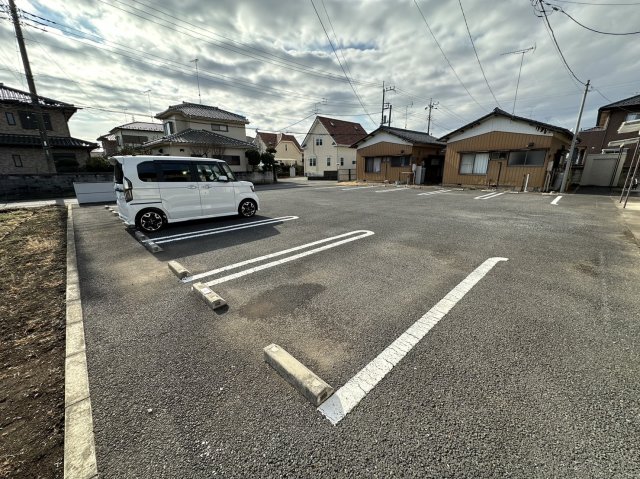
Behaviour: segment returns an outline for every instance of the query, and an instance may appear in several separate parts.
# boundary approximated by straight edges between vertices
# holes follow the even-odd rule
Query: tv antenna
[[[199,99],[199,103],[202,104],[201,97],[200,87],[199,82],[199,78],[198,63],[199,59],[197,58],[194,59],[189,61],[195,63],[196,77],[197,81],[198,93]]]
[[[515,109],[519,85],[523,63],[525,53],[531,52],[536,50],[536,44],[533,46],[526,49],[519,50],[503,53],[500,55],[517,54],[521,54],[521,60],[516,88],[514,100],[513,104],[512,115],[516,114],[515,113]]]

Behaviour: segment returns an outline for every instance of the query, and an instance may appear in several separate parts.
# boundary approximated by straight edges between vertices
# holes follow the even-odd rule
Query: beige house
[[[292,135],[280,133],[272,133],[256,131],[256,135],[254,142],[257,150],[261,153],[265,152],[267,148],[271,147],[276,149],[275,160],[289,166],[298,164],[302,165],[303,156],[301,147],[296,138]]]
[[[68,122],[71,116],[79,109],[70,104],[40,96],[38,97],[53,161],[49,164],[45,157],[34,109],[28,92],[8,87],[0,83],[0,174],[42,174],[74,172],[83,168],[90,156],[90,151],[96,148],[97,144],[71,137]]]
[[[352,145],[365,137],[367,133],[359,123],[317,116],[303,141],[302,148],[304,159],[304,170],[305,176],[314,177],[324,177],[337,178],[338,169],[356,169],[356,150]]]
[[[163,136],[163,126],[161,123],[141,122],[133,122],[114,127],[108,134],[100,136],[97,140],[101,142],[105,157],[117,154],[124,148],[137,148],[145,143],[159,138]]]
[[[170,156],[187,156],[215,158],[225,160],[231,167],[233,171],[243,172],[249,170],[245,152],[250,149],[255,149],[254,145],[246,141],[246,125],[250,122],[243,116],[214,107],[205,105],[184,102],[171,107],[155,116],[163,122],[164,136],[145,143],[140,147],[146,154]]]
[[[560,162],[569,149],[573,134],[567,129],[530,119],[513,115],[498,108],[490,113],[440,138],[446,142],[446,149],[443,185],[451,185],[485,187],[504,187],[521,189],[528,178],[528,190],[548,190],[560,172]]]

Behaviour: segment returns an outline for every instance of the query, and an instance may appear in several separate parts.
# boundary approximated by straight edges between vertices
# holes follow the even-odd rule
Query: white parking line
[[[561,196],[557,196],[551,203],[551,205],[558,205],[559,200],[563,197]]]
[[[376,185],[372,186],[369,186],[353,187],[342,188],[342,191],[348,191],[355,190],[373,188],[378,186]]]
[[[437,194],[444,193],[451,191],[452,190],[434,190],[436,191],[432,191],[423,193],[419,193],[418,196],[426,196],[433,195]]]
[[[244,261],[188,277],[184,278],[182,282],[190,282],[207,276],[211,276],[221,272],[226,271],[250,264],[280,256],[323,243],[333,242],[324,246],[307,251],[276,261],[271,262],[211,281],[205,284],[208,286],[218,284],[262,270],[282,264],[350,242],[370,236],[375,233],[368,230],[357,230],[351,232],[320,240],[309,243],[285,250]],[[338,240],[345,237],[346,239]]]
[[[384,193],[396,191],[405,191],[411,189],[407,187],[394,187],[392,188],[385,189],[381,190],[376,190],[375,193]]]
[[[495,198],[502,195],[506,193],[507,192],[495,193],[497,192],[494,192],[487,194],[476,197],[473,199],[480,199],[485,200]]]
[[[405,356],[477,283],[499,262],[508,260],[507,258],[496,257],[488,259],[479,266],[424,315],[411,326],[390,345],[320,406],[317,409],[334,425],[341,421]]]
[[[205,236],[218,234],[233,231],[267,225],[280,223],[300,218],[296,216],[284,216],[286,217],[281,217],[255,221],[238,225],[232,225],[205,230],[177,234],[152,238],[145,241],[148,242],[153,242],[157,244],[167,243]]]

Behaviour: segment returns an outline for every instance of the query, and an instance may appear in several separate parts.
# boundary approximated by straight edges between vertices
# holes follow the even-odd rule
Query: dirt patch
[[[267,319],[276,315],[284,315],[291,314],[299,306],[300,302],[305,303],[326,289],[323,285],[312,283],[307,283],[303,284],[289,284],[274,288],[263,293],[246,306],[240,313],[247,317],[252,317],[260,319]]]
[[[66,256],[66,209],[57,206],[38,209],[0,211],[0,274],[3,280],[0,284],[0,366],[0,477],[54,478],[63,476],[64,434],[64,379]]]

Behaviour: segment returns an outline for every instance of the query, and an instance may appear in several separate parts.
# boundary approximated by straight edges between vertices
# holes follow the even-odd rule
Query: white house
[[[317,116],[304,139],[302,146],[304,157],[304,168],[305,176],[325,176],[336,177],[338,169],[356,169],[356,149],[351,146],[365,137],[367,133],[362,126],[358,123],[325,117]]]
[[[164,137],[146,143],[141,146],[149,154],[171,156],[187,156],[217,158],[224,160],[230,165],[233,171],[248,171],[248,163],[244,153],[255,146],[247,141],[245,125],[250,122],[243,116],[214,107],[205,105],[183,102],[182,104],[174,105],[155,116],[163,121]]]
[[[163,134],[163,126],[161,123],[141,122],[132,122],[117,126],[111,129],[109,133],[101,136],[97,140],[101,142],[104,153],[107,156],[115,155],[124,148],[131,147],[136,148],[147,142],[160,138]]]

